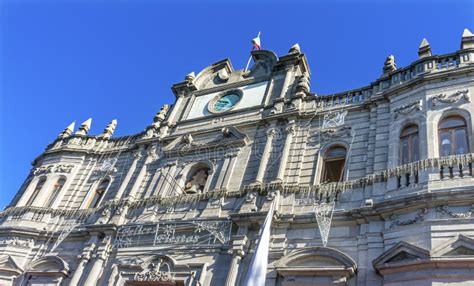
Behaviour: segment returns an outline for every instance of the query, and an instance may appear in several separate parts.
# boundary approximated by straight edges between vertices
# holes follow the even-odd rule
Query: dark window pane
[[[43,178],[41,179],[40,179],[36,185],[35,189],[34,189],[33,193],[29,199],[26,204],[27,206],[31,206],[34,201],[38,195],[41,190],[43,186],[47,179]]]
[[[407,164],[409,161],[409,150],[408,137],[404,137],[406,138],[402,138],[401,145],[401,163],[403,164]]]
[[[401,132],[401,137],[410,135],[411,134],[418,133],[418,127],[415,125],[410,125],[403,129],[402,134]]]
[[[446,129],[450,128],[466,126],[466,124],[463,118],[458,116],[451,116],[453,117],[448,117],[442,120],[439,125],[439,129]]]
[[[468,153],[468,148],[467,141],[466,130],[464,129],[459,129],[455,130],[455,153],[458,154],[463,154]]]
[[[331,158],[345,158],[346,156],[346,149],[342,147],[336,147],[329,149],[326,153],[326,158],[330,159]]]
[[[45,206],[50,208],[56,199],[59,193],[62,189],[64,185],[66,180],[64,178],[60,178],[53,187],[53,188],[47,201],[46,202]]]
[[[412,138],[412,161],[418,161],[419,159],[419,145],[418,134],[414,134]]]
[[[100,202],[109,184],[109,180],[105,179],[107,180],[102,181],[99,185],[95,191],[93,196],[89,205],[90,208],[96,208]]]
[[[323,171],[323,178],[322,182],[324,183],[337,182],[341,182],[343,179],[343,172],[345,163],[345,159],[339,159],[335,160],[325,161]]]
[[[452,155],[452,147],[451,136],[451,132],[447,131],[440,133],[440,152],[441,156],[447,156]]]

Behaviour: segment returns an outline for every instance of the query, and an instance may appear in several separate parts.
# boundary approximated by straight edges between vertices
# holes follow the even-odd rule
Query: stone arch
[[[53,255],[48,255],[31,262],[25,272],[25,284],[23,285],[28,285],[33,282],[35,284],[60,285],[65,278],[68,277],[69,271],[69,267],[68,263],[61,258],[57,256]]]
[[[425,114],[417,113],[414,115],[407,116],[402,119],[393,122],[390,127],[390,136],[388,148],[389,148],[388,153],[389,153],[388,158],[387,168],[394,168],[399,165],[399,161],[400,153],[399,155],[400,145],[400,136],[403,131],[407,126],[411,125],[415,125],[418,127],[419,141],[419,152],[420,158],[428,158],[427,135],[427,120]]]
[[[345,285],[348,280],[356,275],[357,271],[357,264],[353,259],[344,253],[336,249],[327,247],[312,247],[297,250],[292,252],[278,260],[274,265],[278,275],[277,280],[277,285],[284,285],[286,280],[287,282],[290,276],[295,285],[299,282],[306,283],[309,281],[315,285]]]
[[[25,192],[19,203],[20,206],[27,206],[30,199],[34,194],[37,187],[40,182],[43,181],[41,189],[40,189],[36,195],[36,199],[33,201],[31,205],[34,206],[39,196],[46,187],[49,182],[49,177],[46,175],[39,175],[41,176],[36,176],[32,179],[27,187]]]
[[[317,185],[322,183],[321,176],[322,178],[323,167],[324,163],[324,159],[328,151],[332,149],[337,147],[341,147],[345,148],[346,152],[346,166],[347,164],[350,156],[349,152],[350,148],[350,143],[344,140],[338,139],[340,140],[335,140],[328,143],[321,147],[318,158],[317,157],[316,168],[314,185]],[[346,178],[347,174],[347,170],[346,170],[344,175],[343,180]]]
[[[203,193],[209,191],[209,187],[212,180],[212,174],[214,173],[215,167],[213,163],[208,160],[204,160],[206,161],[201,161],[189,164],[184,167],[180,173],[177,178],[178,184],[183,191],[190,190],[189,193]],[[201,171],[205,171],[206,180],[205,182],[201,182],[201,184],[197,183],[193,185],[192,180],[195,180],[199,178],[192,178],[195,176],[203,176],[205,173],[198,173]],[[198,187],[202,184],[202,188]]]
[[[465,121],[467,125],[468,137],[472,140],[468,140],[469,149],[471,153],[474,149],[474,143],[472,139],[474,134],[472,122],[471,115],[469,111],[465,109],[457,107],[453,107],[445,110],[442,112],[433,112],[429,118],[431,132],[430,133],[432,139],[433,137],[432,145],[433,143],[432,156],[435,157],[440,157],[439,148],[435,148],[439,145],[438,127],[441,121],[446,118],[452,116],[458,116],[462,117]]]
[[[81,204],[81,208],[86,208],[88,207],[88,203],[92,198],[94,195],[96,190],[100,185],[103,181],[108,181],[108,184],[105,190],[103,195],[102,195],[100,200],[103,200],[106,194],[110,189],[111,186],[113,182],[113,177],[110,175],[106,175],[95,181],[91,186],[88,191],[82,203]],[[100,202],[99,200],[99,204],[100,206]]]
[[[61,200],[61,192],[63,195],[65,190],[67,187],[68,182],[69,183],[68,177],[64,174],[54,174],[49,178],[49,182],[45,187],[45,195],[43,205],[44,207],[48,207],[47,202],[52,199],[51,203],[52,201],[51,207],[57,206],[59,201]],[[59,180],[64,180],[64,182],[61,188],[58,193],[54,194],[56,184],[61,181]],[[56,196],[54,198],[50,197],[52,196]]]

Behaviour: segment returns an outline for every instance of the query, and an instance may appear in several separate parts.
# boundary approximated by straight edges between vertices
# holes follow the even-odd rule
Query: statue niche
[[[184,191],[188,194],[197,194],[205,192],[205,188],[209,175],[210,168],[207,165],[203,164],[199,164],[195,166],[190,170],[186,179]]]

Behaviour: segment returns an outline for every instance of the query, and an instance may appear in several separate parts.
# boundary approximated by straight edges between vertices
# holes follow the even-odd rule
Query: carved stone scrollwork
[[[133,157],[137,160],[141,159],[146,153],[146,151],[142,148],[140,148],[136,150],[133,153]]]
[[[143,272],[135,274],[134,279],[136,281],[154,281],[169,282],[173,282],[175,281],[174,274],[171,273],[169,264],[165,263],[167,262],[162,262],[161,259],[156,263],[150,263],[149,268]]]
[[[345,126],[347,127],[331,128],[321,130],[321,136],[322,134],[323,139],[330,139],[339,138],[350,137],[351,135],[351,127],[349,126]]]
[[[249,194],[248,192],[245,198],[245,202],[248,203],[254,203],[256,199],[256,194],[254,193],[249,192]]]
[[[469,210],[465,212],[455,212],[447,206],[446,205],[444,206],[438,206],[437,208],[437,212],[445,216],[448,216],[454,218],[470,218],[472,214],[472,209]]]
[[[288,126],[285,129],[286,133],[293,135],[295,135],[296,131],[295,125],[293,124]]]
[[[406,104],[401,106],[393,111],[394,117],[396,119],[397,119],[401,116],[407,115],[413,112],[420,111],[422,110],[422,100],[419,100],[412,103]]]
[[[274,128],[271,128],[267,130],[266,133],[267,137],[272,138],[273,138],[279,134],[279,133],[278,129]]]
[[[271,192],[269,192],[266,197],[268,201],[273,201],[276,197],[277,196],[277,192],[273,191]]]
[[[43,166],[36,168],[33,172],[34,175],[39,175],[43,174],[52,173],[52,171],[53,165],[48,165],[50,166]]]
[[[159,156],[159,151],[156,145],[154,144],[152,145],[148,148],[146,152],[147,152],[147,154],[152,160],[156,160]]]
[[[57,165],[51,165],[41,166],[35,169],[34,169],[33,173],[34,175],[38,175],[52,173],[71,173],[74,167],[74,165],[68,164],[59,164]]]
[[[398,216],[394,215],[390,216],[390,219],[395,221],[392,222],[390,227],[401,226],[409,225],[412,224],[423,221],[424,220],[424,216],[426,215],[428,211],[426,208],[421,208],[423,209],[419,209],[414,217],[410,219],[404,220],[396,220]]]
[[[297,92],[305,93],[309,92],[310,88],[309,74],[306,71],[304,74],[299,77],[298,82],[296,88]]]
[[[24,247],[30,247],[34,246],[34,240],[32,239],[21,239],[18,237],[8,237],[10,238],[5,238],[2,240],[0,240],[0,245],[6,245]]]
[[[71,173],[71,172],[74,167],[74,165],[68,164],[60,164],[56,166],[54,172],[59,173]]]
[[[435,107],[443,105],[451,104],[463,101],[468,103],[469,101],[470,103],[470,96],[468,88],[463,90],[459,90],[449,96],[445,93],[433,96],[431,99],[432,106]]]

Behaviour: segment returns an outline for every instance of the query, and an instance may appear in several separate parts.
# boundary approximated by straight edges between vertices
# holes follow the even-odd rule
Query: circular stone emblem
[[[209,112],[214,113],[220,113],[231,110],[232,109],[239,103],[243,95],[241,90],[230,90],[219,94],[209,101],[208,106],[208,108]]]

